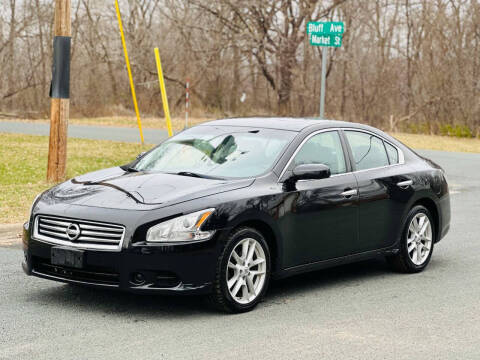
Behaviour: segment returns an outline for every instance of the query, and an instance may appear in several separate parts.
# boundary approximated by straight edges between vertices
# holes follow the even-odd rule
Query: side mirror
[[[322,179],[330,177],[331,173],[330,168],[323,164],[304,164],[298,165],[293,169],[292,175],[296,181],[301,180],[305,180]]]
[[[293,170],[291,175],[285,182],[288,188],[294,188],[297,181],[300,180],[315,180],[322,179],[330,177],[331,173],[330,168],[323,164],[302,164],[296,166]]]
[[[136,160],[140,159],[146,152],[142,152],[136,156]]]

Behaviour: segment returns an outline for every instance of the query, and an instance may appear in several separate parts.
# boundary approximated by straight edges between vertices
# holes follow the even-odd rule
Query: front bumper
[[[84,263],[81,269],[70,268],[51,264],[51,249],[54,245],[33,239],[30,234],[28,224],[25,224],[23,229],[24,259],[22,267],[26,274],[56,281],[142,293],[179,294],[205,294],[211,292],[218,255],[217,244],[222,233],[218,232],[211,240],[201,243],[178,245],[164,245],[140,243],[136,244],[130,244],[119,252],[91,250],[84,250]]]

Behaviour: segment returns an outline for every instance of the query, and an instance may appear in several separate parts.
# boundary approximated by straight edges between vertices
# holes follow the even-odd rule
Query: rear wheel
[[[217,308],[227,312],[244,312],[253,309],[262,299],[267,289],[270,276],[270,254],[268,246],[262,234],[253,228],[244,227],[234,231],[226,241],[223,251],[218,260],[213,292],[210,296],[210,300]]]
[[[434,244],[434,232],[433,219],[429,211],[423,206],[419,205],[412,208],[407,217],[407,221],[402,236],[399,253],[393,256],[388,257],[387,259],[394,269],[401,272],[413,273],[422,271],[428,264],[432,255]]]

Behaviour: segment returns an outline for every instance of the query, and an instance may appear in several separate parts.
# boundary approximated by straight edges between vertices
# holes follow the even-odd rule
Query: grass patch
[[[470,138],[462,138],[434,135],[412,134],[404,133],[395,133],[390,134],[408,146],[415,149],[423,149],[447,151],[480,153],[480,139]]]
[[[18,223],[27,219],[30,206],[35,196],[53,185],[46,182],[46,174],[48,150],[48,136],[35,136],[16,134],[7,134],[1,133],[0,156],[1,160],[0,165],[0,223]],[[129,143],[76,139],[68,139],[67,177],[70,178],[83,173],[127,163],[137,156],[141,152],[150,148],[151,146]]]

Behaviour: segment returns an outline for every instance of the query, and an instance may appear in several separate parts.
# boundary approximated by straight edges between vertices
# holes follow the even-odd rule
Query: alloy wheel
[[[231,297],[237,302],[241,304],[248,304],[255,300],[262,290],[264,286],[266,277],[266,258],[265,253],[260,243],[256,240],[252,238],[245,238],[240,241],[233,249],[229,257],[226,273],[227,285]]]
[[[432,246],[432,228],[431,223],[428,217],[425,213],[420,212],[413,217],[408,228],[407,241],[407,251],[410,259],[415,265],[420,266],[426,261],[430,253]]]

